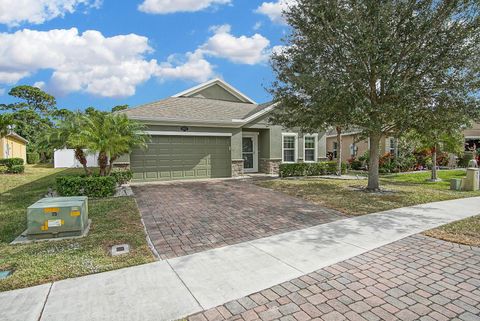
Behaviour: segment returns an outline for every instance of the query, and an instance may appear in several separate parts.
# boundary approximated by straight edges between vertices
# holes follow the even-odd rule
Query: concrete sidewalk
[[[457,220],[480,214],[480,197],[415,206],[347,219],[244,243],[150,264],[62,281],[36,287],[0,293],[0,320],[11,321],[89,321],[104,320],[124,321],[173,320],[201,311],[270,287],[417,233]]]

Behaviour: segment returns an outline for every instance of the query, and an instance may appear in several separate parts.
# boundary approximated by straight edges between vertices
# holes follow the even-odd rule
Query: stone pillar
[[[260,159],[259,162],[259,171],[266,174],[273,175],[278,175],[279,173],[279,167],[282,161],[279,159]]]
[[[244,176],[244,160],[232,160],[232,177],[239,177]]]
[[[478,191],[480,188],[480,170],[477,168],[468,168],[467,171],[467,177],[462,180],[462,189],[466,191]]]

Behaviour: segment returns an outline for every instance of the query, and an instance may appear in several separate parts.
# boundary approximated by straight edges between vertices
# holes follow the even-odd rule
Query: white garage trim
[[[231,137],[233,133],[227,133],[199,132],[187,132],[167,131],[146,131],[147,134],[154,136],[200,136],[221,137]]]

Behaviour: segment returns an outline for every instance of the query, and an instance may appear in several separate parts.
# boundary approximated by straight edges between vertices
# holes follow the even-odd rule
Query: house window
[[[316,161],[317,149],[317,136],[315,135],[308,135],[304,136],[304,162],[314,162]]]
[[[354,143],[350,145],[350,156],[352,157],[356,157],[358,153],[358,145],[357,147],[356,143]]]
[[[395,138],[392,137],[388,139],[388,149],[387,151],[392,155],[396,155],[396,142]]]
[[[296,162],[296,158],[297,152],[296,148],[297,146],[297,135],[295,134],[284,134],[282,135],[283,157],[283,162],[288,163],[292,163]]]
[[[336,159],[337,159],[338,153],[338,142],[333,142],[333,158]]]

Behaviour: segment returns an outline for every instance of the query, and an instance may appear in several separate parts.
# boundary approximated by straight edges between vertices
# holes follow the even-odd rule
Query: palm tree
[[[110,174],[114,162],[121,156],[130,152],[135,147],[146,147],[146,142],[148,137],[144,132],[144,126],[137,122],[131,120],[124,114],[113,114],[100,112],[96,112],[84,117],[84,125],[78,136],[78,140],[83,144],[91,151],[99,152],[98,163],[100,171],[100,176],[106,176]]]
[[[86,175],[91,175],[91,171],[88,167],[86,153],[84,152],[85,146],[78,137],[84,125],[85,118],[82,114],[77,112],[66,117],[58,123],[56,127],[50,130],[41,141],[39,145],[44,145],[54,149],[73,148],[75,152],[75,157],[80,163],[84,169]]]
[[[9,133],[10,129],[13,124],[13,118],[11,114],[0,114],[0,138],[7,135]]]

